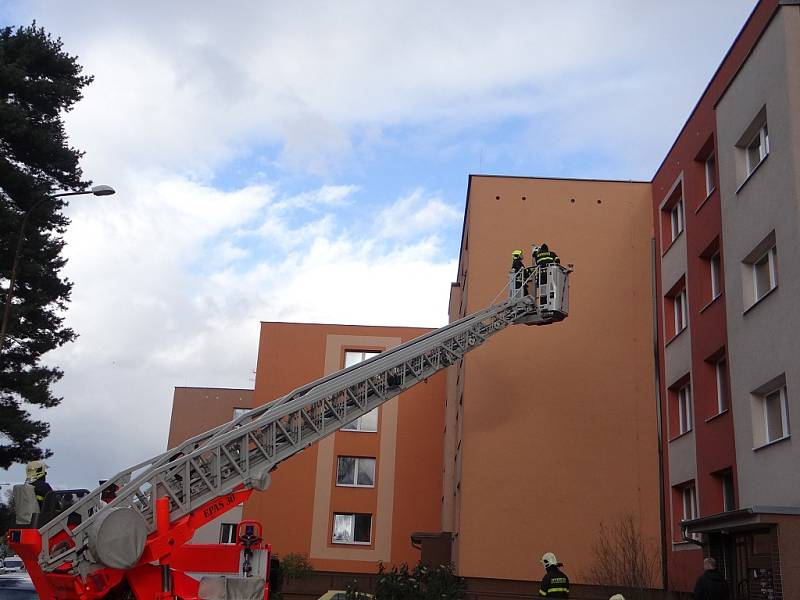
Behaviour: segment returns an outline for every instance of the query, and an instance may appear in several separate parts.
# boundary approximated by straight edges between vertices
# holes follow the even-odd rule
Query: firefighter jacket
[[[539,596],[542,598],[569,598],[569,581],[567,576],[555,566],[550,566],[546,568],[546,573],[540,584]]]
[[[534,258],[536,266],[546,266],[553,263],[560,264],[560,259],[557,254],[551,251],[541,251],[541,250],[535,254]]]
[[[524,280],[527,275],[527,269],[523,263],[522,259],[517,258],[512,261],[512,269],[515,273],[515,282],[518,288],[521,286]]]
[[[47,494],[52,491],[51,486],[45,481],[44,477],[34,481],[32,485],[34,489],[35,494],[40,506],[41,506]]]

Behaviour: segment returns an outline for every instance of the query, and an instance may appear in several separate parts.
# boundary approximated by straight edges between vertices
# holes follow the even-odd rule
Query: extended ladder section
[[[520,323],[543,325],[562,320],[568,315],[568,270],[558,265],[551,265],[534,274],[537,283],[531,296],[522,296],[511,286],[508,299],[380,354],[372,358],[306,385],[268,404],[250,411],[234,420],[188,440],[181,445],[118,474],[41,528],[42,548],[39,562],[44,571],[51,572],[70,562],[72,572],[85,574],[103,566],[93,551],[96,532],[103,516],[115,508],[123,508],[141,515],[150,533],[156,530],[156,499],[169,498],[171,523],[214,499],[241,488],[266,489],[269,485],[269,472],[279,463],[333,433],[392,398],[460,360],[467,353],[510,325]]]

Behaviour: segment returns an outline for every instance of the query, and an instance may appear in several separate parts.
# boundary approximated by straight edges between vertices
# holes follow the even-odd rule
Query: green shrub
[[[430,568],[420,565],[410,571],[408,565],[404,563],[387,571],[382,563],[379,566],[378,579],[375,592],[375,600],[460,600],[463,596],[465,585],[462,579],[455,575],[452,565],[444,565],[434,568]],[[355,597],[348,596],[348,600],[355,600]]]

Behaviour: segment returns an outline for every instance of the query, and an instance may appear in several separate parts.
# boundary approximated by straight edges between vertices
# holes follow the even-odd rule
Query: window
[[[753,263],[751,267],[752,271],[754,297],[756,302],[777,286],[777,252],[775,247],[773,246]]]
[[[355,351],[347,350],[345,353],[345,368],[352,366],[375,356],[380,353],[376,351]]]
[[[729,404],[728,397],[727,368],[727,362],[724,358],[715,363],[716,385],[717,403],[718,413],[721,413],[728,409]]]
[[[238,418],[247,412],[248,412],[252,409],[246,408],[235,407],[233,410],[233,418],[234,420]]]
[[[378,416],[378,408],[371,410],[371,411],[342,427],[342,431],[377,432]]]
[[[375,478],[375,458],[365,458],[340,456],[338,459],[337,478],[337,486],[373,487]]]
[[[722,293],[721,268],[720,254],[716,253],[709,259],[711,286],[711,294],[712,300],[718,298]]]
[[[369,514],[334,514],[333,534],[332,539],[333,543],[348,544],[369,544],[371,541],[371,524],[372,516]]]
[[[341,429],[343,431],[377,432],[378,410],[377,408],[346,425]],[[363,361],[378,355],[378,351],[347,350],[345,353],[345,368],[350,367]]]
[[[678,400],[679,434],[683,434],[691,431],[693,424],[691,386],[692,385],[688,384],[679,389],[677,394]]]
[[[751,140],[746,146],[746,167],[748,177],[754,171],[769,153],[769,140],[767,123],[764,122]]]
[[[696,491],[694,483],[682,487],[682,520],[684,521],[696,519],[698,515]]]
[[[705,161],[705,171],[706,191],[708,196],[714,191],[716,186],[715,181],[715,155],[711,154]]]
[[[687,301],[686,290],[684,287],[673,299],[674,323],[674,333],[676,335],[685,329],[687,325]]]
[[[230,523],[222,523],[220,526],[220,533],[219,544],[232,544],[236,543],[236,531],[237,525]]]
[[[674,241],[683,230],[684,224],[683,199],[680,197],[670,211],[671,233],[671,239]]]
[[[789,436],[788,408],[786,391],[786,387],[783,387],[763,396],[764,437],[767,444],[784,438]]]
[[[730,511],[735,510],[735,497],[732,472],[726,471],[719,475],[722,491],[723,507],[723,511],[727,512]]]

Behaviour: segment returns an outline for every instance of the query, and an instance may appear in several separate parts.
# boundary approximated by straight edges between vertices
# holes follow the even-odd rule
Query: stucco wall
[[[758,437],[758,415],[752,411],[759,406],[751,392],[785,372],[789,403],[789,422],[796,436],[800,421],[800,364],[797,358],[797,333],[800,329],[800,236],[798,218],[798,181],[800,150],[800,76],[797,57],[800,53],[800,6],[782,7],[717,105],[723,229],[725,233],[725,283],[732,394],[741,505],[800,506],[800,445],[792,437],[756,451]],[[748,306],[748,287],[753,286],[743,261],[773,230],[777,247],[778,287],[754,306]],[[766,110],[769,133],[769,155],[745,182],[742,151],[736,146],[762,108]]]
[[[555,552],[575,582],[581,582],[591,559],[591,544],[601,522],[609,523],[628,513],[639,519],[645,535],[657,549],[659,523],[657,441],[652,354],[650,239],[652,234],[649,184],[472,176],[470,184],[465,235],[469,246],[469,263],[465,277],[468,313],[485,307],[506,283],[512,249],[523,248],[529,261],[530,242],[546,242],[567,262],[577,265],[571,281],[571,316],[562,323],[545,327],[514,326],[465,358],[462,378],[460,488],[456,506],[458,569],[465,576],[532,580],[541,577],[539,559],[546,550]]]

